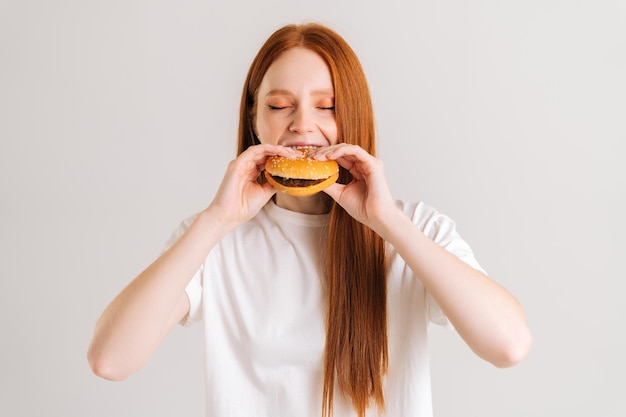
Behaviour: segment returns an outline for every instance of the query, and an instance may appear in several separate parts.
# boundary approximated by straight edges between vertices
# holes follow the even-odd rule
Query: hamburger
[[[277,156],[273,156],[268,159],[265,166],[265,177],[270,184],[278,190],[290,195],[299,196],[308,196],[321,191],[337,181],[339,174],[339,168],[337,162],[333,160],[319,161],[310,158],[306,155],[314,148],[296,148],[304,154],[302,156],[294,159]]]

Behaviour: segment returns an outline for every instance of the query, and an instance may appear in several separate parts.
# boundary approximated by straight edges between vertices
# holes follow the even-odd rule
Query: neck
[[[330,211],[332,200],[327,194],[321,192],[308,197],[297,197],[278,192],[275,196],[274,200],[277,206],[292,211],[305,214],[325,214]]]

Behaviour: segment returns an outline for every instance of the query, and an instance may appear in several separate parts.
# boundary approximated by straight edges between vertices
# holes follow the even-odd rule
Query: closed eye
[[[282,110],[287,108],[289,106],[276,106],[268,105],[268,108],[271,110]]]

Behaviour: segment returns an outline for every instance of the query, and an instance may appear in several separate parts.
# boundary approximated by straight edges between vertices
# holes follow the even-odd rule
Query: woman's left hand
[[[396,208],[386,181],[382,161],[376,158],[359,146],[342,143],[317,149],[310,157],[319,160],[334,160],[351,174],[353,179],[349,184],[342,184],[336,183],[323,190],[348,212],[352,217],[376,231],[388,213]]]

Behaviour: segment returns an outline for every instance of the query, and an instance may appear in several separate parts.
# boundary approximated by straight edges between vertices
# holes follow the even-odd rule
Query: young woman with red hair
[[[358,59],[347,43],[333,31],[318,24],[284,26],[269,37],[251,65],[242,95],[237,158],[230,163],[218,191],[207,208],[182,223],[169,242],[164,253],[113,300],[98,321],[88,357],[95,374],[111,380],[124,379],[145,364],[166,334],[177,324],[203,323],[205,334],[206,400],[207,416],[432,416],[426,328],[429,322],[452,325],[475,353],[498,367],[509,367],[524,358],[532,342],[520,303],[485,274],[450,219],[426,204],[395,201],[389,193],[381,161],[376,158],[374,120],[367,82]],[[280,193],[263,180],[262,172],[269,156],[297,157],[301,146],[313,147],[312,159],[337,161],[341,168],[339,181],[319,193],[303,198]]]

